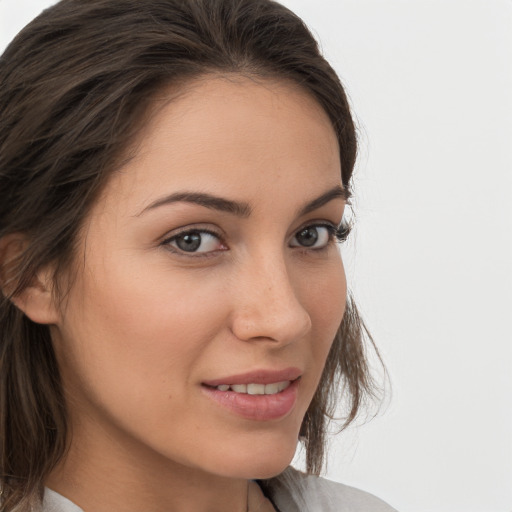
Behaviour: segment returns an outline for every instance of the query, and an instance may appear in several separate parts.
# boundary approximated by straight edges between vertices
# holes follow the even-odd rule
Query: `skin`
[[[327,355],[345,309],[346,281],[340,253],[332,237],[321,247],[303,247],[295,235],[305,226],[340,223],[345,202],[339,196],[303,215],[297,214],[304,206],[333,188],[342,188],[338,143],[327,115],[313,99],[295,85],[273,81],[258,81],[236,77],[206,77],[189,86],[186,93],[156,109],[136,148],[135,157],[111,177],[82,230],[70,291],[53,313],[51,331],[67,397],[72,435],[70,452],[45,483],[89,512],[165,510],[195,512],[246,511],[248,479],[272,477],[285,469],[294,455],[301,422],[316,389]],[[201,382],[263,368],[276,370],[295,366],[301,370],[297,401],[290,413],[274,421],[248,420],[218,405],[202,392]],[[245,204],[250,213],[243,216],[184,201],[155,205],[168,195],[185,191],[210,194]],[[203,235],[200,254],[180,251],[172,237],[185,228],[208,229],[217,236]],[[273,510],[255,483],[249,485],[250,508]],[[324,241],[326,228],[318,227],[316,232]]]

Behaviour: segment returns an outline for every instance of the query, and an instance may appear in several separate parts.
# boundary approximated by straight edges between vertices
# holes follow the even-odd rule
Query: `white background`
[[[358,223],[355,236],[345,249],[348,277],[359,304],[384,357],[390,373],[393,390],[389,403],[377,418],[338,437],[332,444],[327,476],[374,492],[403,512],[512,512],[512,349],[510,324],[512,315],[512,0],[284,0],[317,34],[328,57],[344,81],[358,120],[362,147],[357,171],[355,207]],[[10,38],[49,2],[42,0],[0,0],[0,46],[2,50]]]

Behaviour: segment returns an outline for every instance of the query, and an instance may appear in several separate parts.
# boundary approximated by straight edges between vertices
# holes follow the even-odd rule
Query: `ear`
[[[6,297],[29,318],[34,322],[42,324],[56,324],[59,317],[53,294],[54,288],[53,273],[49,267],[39,270],[29,285],[17,293],[15,292],[19,282],[19,264],[28,245],[28,240],[26,236],[20,233],[16,233],[0,238],[0,289],[5,297]]]

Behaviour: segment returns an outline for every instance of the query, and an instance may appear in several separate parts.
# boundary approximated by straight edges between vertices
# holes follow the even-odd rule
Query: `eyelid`
[[[304,229],[318,227],[325,227],[329,232],[330,242],[335,241],[338,243],[342,243],[346,241],[352,229],[351,223],[342,218],[342,221],[338,224],[325,220],[309,221],[293,232],[292,239]],[[305,250],[318,251],[331,245],[329,243],[321,247],[313,247],[309,248],[306,246],[296,245],[291,247],[297,247]]]
[[[294,231],[289,243],[289,247],[305,252],[318,252],[328,248],[333,243],[336,236],[336,231],[337,229],[336,224],[325,220],[320,220],[316,221],[309,221],[302,225],[301,227]],[[317,239],[314,244],[310,246],[299,243],[300,242],[295,243],[299,234],[304,231],[310,229],[314,229],[318,231],[321,227],[327,231],[327,238],[320,246],[316,245]],[[325,232],[323,236],[325,237]]]
[[[191,258],[196,258],[213,256],[219,252],[222,252],[226,250],[225,248],[211,251],[201,252],[186,252],[170,244],[178,238],[189,233],[194,233],[207,234],[214,237],[224,246],[226,246],[225,242],[224,242],[222,233],[208,228],[195,225],[188,225],[170,232],[166,234],[164,238],[158,245],[162,247],[176,255]]]

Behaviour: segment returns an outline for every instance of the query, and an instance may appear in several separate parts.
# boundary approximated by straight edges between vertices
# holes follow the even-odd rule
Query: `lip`
[[[293,367],[276,370],[263,368],[210,380],[203,381],[201,387],[202,392],[219,406],[240,417],[255,421],[268,421],[281,419],[288,415],[296,404],[298,389],[302,372],[299,368]],[[285,381],[291,381],[290,386],[278,393],[270,395],[253,395],[229,391],[221,391],[215,388],[221,385],[248,384],[269,384]]]
[[[295,367],[291,367],[281,370],[259,369],[240,374],[233,375],[211,380],[203,381],[202,385],[214,388],[220,385],[247,384],[253,383],[260,384],[267,384],[286,381],[296,381],[302,374],[301,370]]]
[[[201,391],[217,405],[233,414],[249,420],[261,422],[281,419],[287,416],[293,409],[297,401],[297,393],[300,382],[300,378],[296,377],[286,389],[278,393],[270,395],[253,395],[229,391],[222,391],[205,384],[201,385]],[[246,382],[237,381],[237,383],[263,383],[262,379],[267,378],[259,374],[259,380],[250,380]],[[217,386],[227,382],[224,380]],[[265,383],[277,382],[272,380]],[[292,379],[280,379],[282,381]]]

